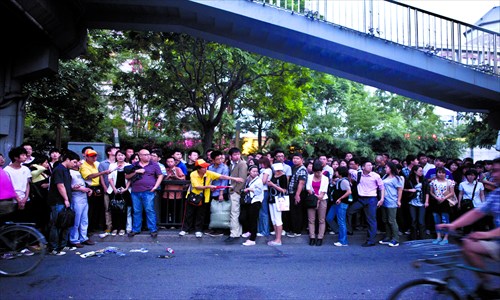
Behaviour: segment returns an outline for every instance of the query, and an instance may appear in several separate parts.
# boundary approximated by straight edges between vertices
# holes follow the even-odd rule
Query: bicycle
[[[19,276],[24,275],[35,269],[43,260],[46,253],[46,247],[47,243],[45,237],[38,230],[34,228],[34,224],[28,223],[18,223],[8,222],[0,227],[0,275],[7,276]]]
[[[461,263],[462,255],[462,251],[458,246],[450,244],[446,246],[432,244],[432,240],[420,240],[404,243],[410,247],[410,251],[416,251],[425,257],[414,261],[412,265],[416,268],[422,268],[423,263],[440,268],[426,273],[430,274],[440,272],[446,272],[442,278],[428,277],[412,280],[402,284],[393,291],[388,298],[389,300],[404,299],[487,299],[493,299],[489,296],[479,295],[474,291],[469,289],[462,279],[457,276],[457,271],[460,269],[488,274],[500,277],[500,273],[489,270],[475,268]]]

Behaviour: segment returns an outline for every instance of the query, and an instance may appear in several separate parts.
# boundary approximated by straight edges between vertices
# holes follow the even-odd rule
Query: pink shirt
[[[374,172],[370,172],[370,173],[366,175],[362,173],[360,182],[357,187],[359,196],[364,197],[376,197],[377,195],[377,189],[383,190],[384,188],[383,182],[381,178],[378,174]],[[357,178],[357,173],[356,176]]]

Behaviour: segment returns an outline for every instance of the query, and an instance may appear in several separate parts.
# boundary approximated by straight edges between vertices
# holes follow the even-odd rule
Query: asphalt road
[[[114,253],[106,253],[100,257],[82,258],[73,251],[64,256],[48,256],[36,270],[26,276],[11,278],[0,278],[0,299],[385,299],[396,286],[410,279],[422,277],[422,273],[413,269],[410,263],[414,257],[405,246],[392,248],[380,245],[368,248],[360,247],[365,232],[358,232],[350,241],[350,247],[336,247],[332,245],[336,238],[328,235],[322,247],[308,246],[306,236],[294,239],[284,238],[282,247],[272,247],[265,245],[265,238],[258,238],[256,246],[246,247],[236,243],[227,245],[219,238],[204,237],[200,240],[190,236],[179,238],[175,234],[161,235],[156,242],[146,235],[128,239],[106,239],[95,245],[79,249],[81,253],[111,247],[118,247],[126,256],[120,256]],[[166,247],[174,248],[173,257],[168,259],[156,257],[167,254]],[[129,251],[145,247],[149,252],[143,253]],[[470,275],[467,280],[472,287],[476,284]]]

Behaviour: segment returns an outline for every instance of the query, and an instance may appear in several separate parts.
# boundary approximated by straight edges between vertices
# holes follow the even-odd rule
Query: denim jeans
[[[409,205],[409,210],[411,218],[411,229],[412,227],[411,238],[416,240],[417,236],[417,231],[418,233],[418,238],[420,239],[424,239],[425,235],[425,207],[423,206],[418,207],[413,205]]]
[[[434,221],[436,226],[437,225],[442,223],[444,224],[448,224],[450,219],[448,213],[433,213]],[[447,230],[440,230],[436,229],[436,233],[446,234],[448,233]]]
[[[334,204],[331,206],[326,218],[328,223],[329,223],[336,217],[337,217],[338,229],[338,240],[341,244],[345,245],[348,243],[347,240],[347,234],[346,213],[349,206],[350,205],[343,203],[339,203],[341,204]]]
[[[258,229],[257,233],[260,233],[265,236],[269,236],[270,234],[269,213],[269,208],[268,201],[269,193],[268,191],[264,191],[264,196],[259,214]]]
[[[351,216],[363,208],[365,214],[368,226],[368,236],[367,243],[375,243],[375,239],[377,230],[377,222],[376,218],[377,204],[377,197],[359,197],[358,201],[352,204],[347,213],[347,214]]]
[[[141,230],[142,224],[142,216],[143,208],[145,212],[147,220],[147,225],[150,232],[157,232],[156,221],[156,214],[154,208],[154,204],[155,192],[145,191],[143,192],[131,192],[133,208],[133,226],[132,231],[138,234]]]
[[[87,232],[88,226],[88,204],[86,200],[85,201],[77,200],[73,198],[72,200],[71,207],[75,212],[75,222],[74,226],[70,230],[69,240],[73,244],[81,243],[88,240]]]
[[[63,248],[67,246],[69,228],[63,229],[58,228],[55,226],[58,214],[65,208],[65,204],[57,204],[52,206],[51,207],[50,226],[49,249],[59,251],[63,249]]]

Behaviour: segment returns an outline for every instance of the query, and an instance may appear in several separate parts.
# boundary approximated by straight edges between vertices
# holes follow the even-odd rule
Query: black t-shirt
[[[72,188],[71,187],[71,176],[69,170],[60,163],[53,171],[50,181],[49,193],[48,194],[48,204],[52,206],[58,204],[64,204],[64,199],[57,188],[57,184],[63,183],[65,187],[68,199],[71,199]]]
[[[274,175],[271,179],[271,183],[272,182],[282,188],[283,188],[286,192],[288,184],[286,175],[283,174],[282,176],[278,177],[274,177]],[[282,193],[281,193],[274,188],[270,187],[269,186],[270,194],[268,203],[275,203],[275,196],[282,195]]]

